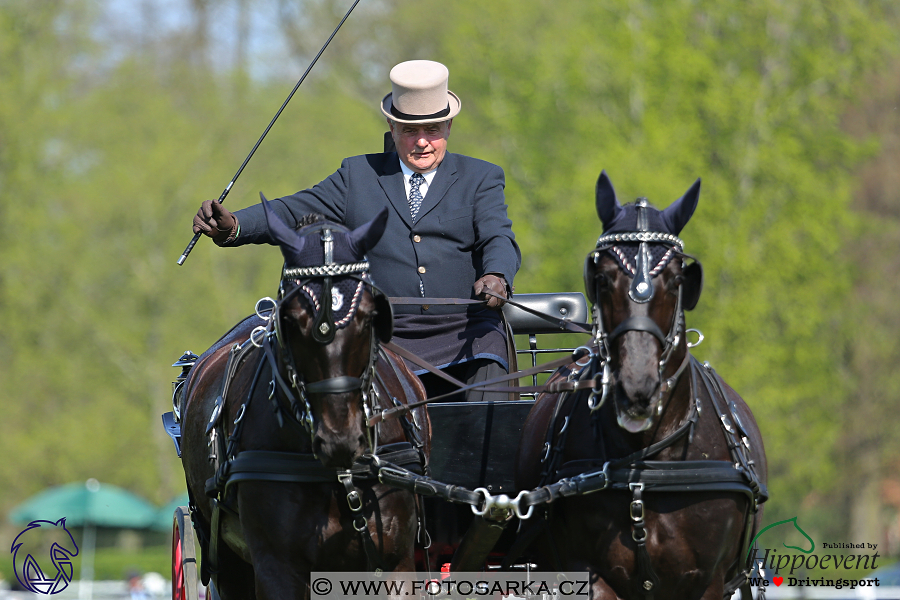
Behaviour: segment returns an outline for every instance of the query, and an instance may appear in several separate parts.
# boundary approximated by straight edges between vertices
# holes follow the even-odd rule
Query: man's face
[[[438,166],[444,157],[453,119],[437,123],[417,124],[398,123],[388,119],[393,139],[400,159],[414,172],[425,173],[432,170]]]

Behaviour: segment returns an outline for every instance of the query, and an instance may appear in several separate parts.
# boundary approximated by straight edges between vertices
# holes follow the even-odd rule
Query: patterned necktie
[[[418,173],[414,173],[410,179],[410,191],[408,200],[412,219],[412,222],[415,223],[419,209],[420,209],[423,199],[420,189],[421,184],[425,181],[423,176]]]

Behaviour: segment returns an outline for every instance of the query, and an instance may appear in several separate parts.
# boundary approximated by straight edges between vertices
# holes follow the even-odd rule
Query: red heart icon
[[[774,577],[773,580],[776,586],[780,586],[783,582],[783,577]]]

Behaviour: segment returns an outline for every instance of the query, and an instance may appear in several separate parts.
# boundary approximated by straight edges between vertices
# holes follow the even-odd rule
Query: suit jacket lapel
[[[420,220],[440,202],[453,184],[458,179],[455,154],[446,153],[429,188],[418,213],[417,220]],[[407,215],[409,211],[407,207]]]
[[[384,170],[378,177],[378,181],[393,207],[409,228],[412,228],[412,219],[406,194],[403,174],[400,168],[399,158],[395,153],[385,161]]]

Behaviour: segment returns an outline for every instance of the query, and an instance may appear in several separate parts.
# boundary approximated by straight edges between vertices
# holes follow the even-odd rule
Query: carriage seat
[[[589,322],[589,310],[584,295],[579,292],[567,292],[563,293],[547,293],[515,294],[512,299],[516,302],[532,309],[554,317],[580,323]],[[514,334],[539,334],[564,333],[558,326],[548,321],[507,303],[502,310]]]

